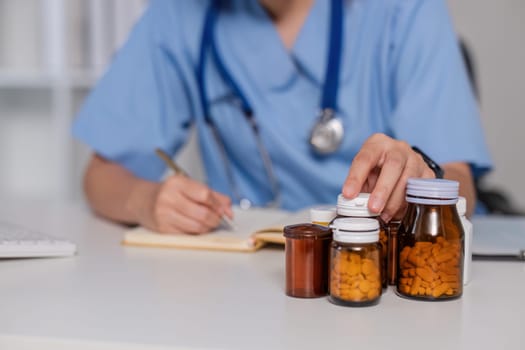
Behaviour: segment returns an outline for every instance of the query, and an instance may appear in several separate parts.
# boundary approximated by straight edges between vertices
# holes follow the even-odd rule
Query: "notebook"
[[[243,210],[239,208],[234,208],[234,216],[235,230],[218,229],[208,234],[200,235],[176,234],[160,234],[142,227],[133,228],[124,233],[123,245],[133,246],[190,249],[217,250],[224,251],[255,252],[269,243],[284,244],[283,229],[286,225],[309,222],[309,209],[297,212],[289,212],[277,209],[256,208],[247,210]]]
[[[520,260],[525,261],[525,217],[493,216],[480,216],[473,219],[474,230],[473,233],[473,246],[472,244],[473,259],[482,260],[480,259],[497,260]]]

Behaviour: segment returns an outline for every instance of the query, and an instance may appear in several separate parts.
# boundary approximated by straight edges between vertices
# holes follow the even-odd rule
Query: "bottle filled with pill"
[[[463,288],[464,231],[456,207],[458,199],[459,182],[440,179],[409,179],[407,184],[406,197],[408,204],[407,210],[398,230],[398,245],[397,294],[408,298],[424,300],[449,300],[461,297]]]
[[[388,224],[388,241],[387,264],[387,281],[389,285],[397,285],[397,255],[398,251],[397,244],[398,240],[397,235],[400,224],[400,220],[391,220]]]
[[[382,267],[381,248],[379,241],[379,223],[376,219],[362,218],[338,218],[331,225],[333,232],[333,239],[330,252],[330,277],[329,300],[335,304],[345,306],[370,306],[378,303],[382,292],[382,282],[381,271]]]
[[[381,247],[382,271],[381,270],[382,278],[382,286],[386,288],[387,284],[388,244],[389,246],[388,237],[388,225],[381,219],[380,214],[372,212],[368,209],[368,205],[370,194],[368,193],[360,193],[357,197],[350,199],[345,198],[342,194],[339,195],[337,201],[337,214],[336,219],[341,218],[368,218],[377,220],[379,224],[379,240]]]

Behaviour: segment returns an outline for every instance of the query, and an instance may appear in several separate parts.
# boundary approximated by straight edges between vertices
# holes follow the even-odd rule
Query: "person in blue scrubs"
[[[242,203],[265,206],[271,203],[292,210],[320,203],[334,203],[339,192],[351,199],[360,192],[371,192],[369,207],[387,221],[403,213],[405,185],[409,177],[433,178],[435,174],[412,146],[417,146],[444,169],[444,177],[460,181],[460,193],[468,199],[470,214],[475,202],[473,178],[487,171],[491,166],[476,104],[466,75],[449,15],[444,0],[340,0],[344,9],[335,112],[344,127],[344,137],[335,152],[323,155],[314,152],[309,142],[312,129],[319,119],[320,102],[325,93],[330,47],[333,36],[334,1],[316,0],[224,0],[216,7],[210,52],[203,55],[203,36],[213,0],[178,1],[151,0],[147,9],[101,80],[88,97],[74,124],[74,136],[92,147],[94,154],[85,173],[85,191],[90,205],[98,214],[116,221],[142,225],[161,232],[205,233],[219,225],[221,214],[232,216],[231,205]],[[158,148],[174,156],[187,139],[188,129],[196,127],[207,177],[205,184],[177,174],[160,181],[166,167],[154,152]],[[249,102],[257,128],[255,132],[243,110],[242,98]],[[242,95],[241,100],[227,80],[233,79]],[[222,65],[229,71],[227,78],[221,72]],[[218,65],[215,53],[222,58]]]

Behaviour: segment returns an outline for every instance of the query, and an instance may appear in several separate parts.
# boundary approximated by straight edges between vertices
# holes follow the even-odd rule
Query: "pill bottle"
[[[310,209],[310,219],[311,223],[320,225],[328,227],[330,223],[336,216],[336,206],[317,206]]]
[[[360,193],[355,199],[348,199],[341,194],[339,194],[337,201],[337,214],[336,219],[341,218],[369,218],[378,220],[379,224],[379,239],[381,246],[382,269],[382,283],[383,287],[387,287],[387,272],[388,240],[388,226],[380,217],[380,213],[374,213],[368,210],[368,205],[370,194],[368,193]]]
[[[286,265],[286,294],[289,296],[303,298],[313,298],[326,296],[328,292],[328,271],[330,244],[332,239],[332,233],[330,228],[309,223],[305,224],[289,225],[284,228]]]
[[[397,248],[398,240],[397,236],[399,227],[401,220],[391,220],[388,224],[388,242],[387,265],[387,281],[388,285],[396,285],[397,281],[397,260],[398,246]]]
[[[425,300],[445,300],[458,298],[462,296],[463,283],[464,231],[457,210],[456,205],[458,198],[459,182],[440,179],[409,179],[407,183],[406,198],[408,205],[406,213],[399,227],[398,234],[398,279],[396,291],[399,295],[410,298]]]
[[[467,210],[466,199],[463,197],[459,197],[457,204],[457,208],[463,228],[465,236],[464,242],[465,250],[463,266],[463,285],[467,285],[471,279],[472,250],[473,228],[472,224],[466,217],[466,208]]]
[[[329,300],[334,304],[346,306],[366,306],[378,304],[382,291],[382,281],[381,272],[382,268],[381,247],[379,240],[379,223],[376,219],[362,218],[338,218],[330,225],[333,230],[333,239],[330,252],[330,276]]]

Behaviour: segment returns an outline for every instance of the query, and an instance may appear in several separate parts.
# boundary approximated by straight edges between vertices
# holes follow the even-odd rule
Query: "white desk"
[[[282,250],[264,250],[253,254],[187,251],[121,247],[122,229],[117,226],[95,219],[84,208],[1,203],[0,217],[33,228],[42,228],[46,233],[69,237],[78,243],[79,253],[75,258],[0,261],[0,349],[140,349],[144,348],[305,349],[525,349],[525,264],[505,262],[475,262],[473,266],[473,281],[465,288],[463,298],[449,302],[418,302],[399,298],[389,289],[378,306],[367,308],[346,308],[333,305],[323,298],[303,300],[286,297],[284,293],[284,255]]]

